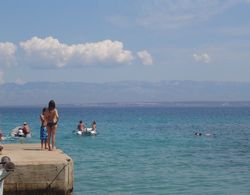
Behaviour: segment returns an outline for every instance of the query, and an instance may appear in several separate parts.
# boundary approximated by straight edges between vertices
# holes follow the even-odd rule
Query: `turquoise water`
[[[56,140],[56,145],[73,158],[75,169],[74,195],[87,194],[183,194],[217,194],[221,195],[236,194],[250,194],[250,108],[208,107],[193,107],[188,108],[172,107],[164,108],[154,107],[85,107],[83,108],[58,108],[60,119]],[[39,120],[40,108],[0,108],[0,127],[6,135],[12,129],[25,121],[29,122],[34,136],[27,142],[39,142]],[[99,134],[94,137],[73,136],[72,132],[81,118],[90,126],[92,120],[96,120]],[[216,136],[193,136],[198,131],[203,133],[212,133]],[[16,139],[4,141],[13,143],[18,141]]]

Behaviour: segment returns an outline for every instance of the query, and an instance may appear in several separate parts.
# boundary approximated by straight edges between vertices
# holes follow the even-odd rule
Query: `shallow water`
[[[56,141],[57,146],[73,158],[75,171],[74,195],[87,194],[214,194],[250,194],[250,108],[224,107],[219,108],[207,107],[196,107],[190,108],[170,107],[166,108],[154,107],[85,107],[81,108],[58,108],[60,118]],[[10,130],[26,121],[30,124],[34,136],[25,142],[39,142],[39,116],[41,108],[0,108],[0,127],[6,136]],[[79,120],[85,121],[89,127],[92,121],[96,119],[99,134],[95,136],[77,136],[72,134]],[[19,142],[19,139],[8,139],[3,143],[12,143]],[[203,136],[195,136],[194,132],[202,132]],[[204,136],[205,133],[210,133],[215,136]]]

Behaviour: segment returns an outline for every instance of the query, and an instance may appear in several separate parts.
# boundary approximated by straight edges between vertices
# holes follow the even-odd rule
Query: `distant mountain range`
[[[158,102],[206,102],[224,102],[225,103],[233,101],[250,101],[250,82],[223,82],[201,81],[168,81],[154,82],[132,81],[126,81],[122,82],[96,83],[72,82],[30,82],[23,84],[8,83],[0,85],[0,106],[9,106],[46,105],[50,99],[54,99],[58,104],[71,105],[95,105],[111,103],[122,104],[150,104]]]

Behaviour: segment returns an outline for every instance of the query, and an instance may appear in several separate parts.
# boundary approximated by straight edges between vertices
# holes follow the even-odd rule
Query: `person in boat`
[[[58,112],[56,108],[56,104],[54,100],[50,100],[48,104],[48,108],[46,110],[44,116],[45,114],[45,119],[47,126],[48,136],[47,140],[48,146],[48,150],[51,151],[55,148],[55,143],[56,129],[57,131],[59,117]],[[51,148],[50,140],[52,140],[52,146]]]
[[[40,132],[41,148],[42,150],[43,148],[43,144],[46,150],[48,148],[47,145],[47,137],[48,135],[46,127],[46,123],[45,116],[46,108],[44,107],[41,114],[40,115],[40,121],[41,123]]]
[[[95,131],[96,131],[96,121],[93,121],[92,124],[92,130]]]
[[[22,128],[23,133],[26,137],[28,133],[29,135],[30,131],[30,128],[28,124],[26,123],[28,122],[24,122]]]
[[[86,130],[86,127],[82,120],[80,120],[78,125],[77,126],[77,130],[83,132]]]

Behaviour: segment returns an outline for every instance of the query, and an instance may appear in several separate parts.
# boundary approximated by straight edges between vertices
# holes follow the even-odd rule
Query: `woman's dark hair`
[[[47,108],[45,106],[42,111],[44,113],[45,112]]]
[[[50,100],[48,105],[48,109],[51,110],[52,110],[56,108],[56,105],[54,100]]]

